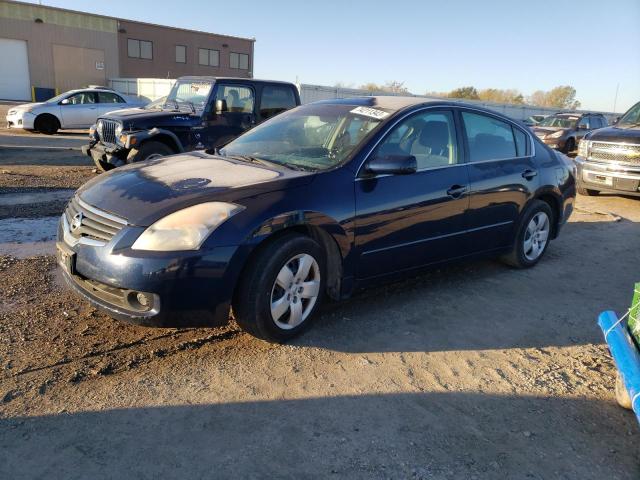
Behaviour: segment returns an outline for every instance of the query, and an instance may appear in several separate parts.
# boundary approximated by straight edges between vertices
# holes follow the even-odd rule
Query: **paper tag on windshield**
[[[359,106],[355,108],[350,111],[350,113],[361,115],[376,119],[381,120],[389,116],[389,113],[384,111],[372,108]]]

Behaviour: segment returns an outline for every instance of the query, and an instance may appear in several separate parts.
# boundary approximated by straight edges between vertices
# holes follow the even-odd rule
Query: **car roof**
[[[499,116],[513,122],[513,119],[505,116],[496,111],[481,107],[477,105],[459,101],[453,101],[433,99],[422,97],[394,96],[372,96],[322,100],[313,103],[318,104],[327,104],[346,105],[376,107],[395,112],[419,106],[428,106],[462,107],[480,111],[489,114]]]
[[[191,81],[208,81],[212,82],[223,81],[230,81],[236,83],[251,83],[280,84],[289,86],[294,84],[290,82],[272,80],[256,79],[250,78],[230,77],[202,76],[182,76],[176,80]]]

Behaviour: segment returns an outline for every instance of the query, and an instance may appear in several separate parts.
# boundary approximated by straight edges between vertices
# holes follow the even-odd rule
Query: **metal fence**
[[[109,80],[109,85],[116,90],[127,95],[136,96],[151,101],[167,95],[175,82],[175,79],[131,78],[114,78]],[[298,87],[303,104],[321,100],[337,98],[346,98],[381,95],[389,96],[394,94],[383,91],[376,91],[306,84],[300,84]],[[502,104],[498,103],[471,100],[447,99],[448,101],[469,103],[478,105],[498,112],[517,120],[523,120],[532,115],[548,115],[558,112],[558,109],[540,107],[529,105]],[[604,114],[611,123],[618,115],[610,112],[597,112]],[[411,96],[428,100],[442,100],[442,98],[408,94]],[[575,112],[582,112],[580,109]]]

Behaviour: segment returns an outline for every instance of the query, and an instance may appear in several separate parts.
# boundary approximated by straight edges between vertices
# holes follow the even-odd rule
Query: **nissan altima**
[[[572,212],[576,192],[572,167],[563,155],[548,148],[519,123],[491,111],[461,104],[399,97],[370,97],[324,101],[305,105],[276,116],[214,152],[195,152],[131,165],[100,176],[84,185],[72,198],[60,220],[57,254],[67,282],[78,294],[116,318],[143,325],[169,327],[215,325],[228,321],[231,312],[239,325],[254,336],[269,341],[282,342],[306,329],[324,298],[344,299],[355,290],[412,273],[432,265],[484,256],[498,256],[515,268],[531,267],[539,261]]]

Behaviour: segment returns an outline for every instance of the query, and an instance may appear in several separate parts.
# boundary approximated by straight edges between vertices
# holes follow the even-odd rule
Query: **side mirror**
[[[373,174],[396,174],[403,175],[415,173],[417,170],[417,165],[416,158],[411,155],[387,155],[383,156],[376,156],[366,163],[366,172]]]
[[[225,99],[220,99],[215,101],[215,110],[216,114],[221,114],[224,112],[228,111],[227,103]]]
[[[60,103],[62,105],[66,105],[70,104],[70,100],[67,98],[63,99]]]

